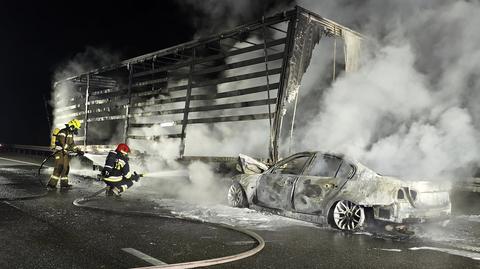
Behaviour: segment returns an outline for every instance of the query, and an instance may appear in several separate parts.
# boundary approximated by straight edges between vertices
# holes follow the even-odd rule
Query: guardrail
[[[52,153],[52,151],[49,147],[45,146],[28,145],[10,144],[0,144],[0,152],[12,152],[28,154],[39,155],[48,155]]]
[[[228,171],[235,170],[235,166],[237,162],[237,157],[205,156],[185,156],[182,158],[175,159],[180,163],[188,165],[190,163],[195,161],[199,161],[211,164],[215,167],[217,171],[224,173]],[[10,152],[23,154],[36,155],[46,156],[50,155],[52,151],[49,147],[45,146],[28,145],[12,144],[0,144],[0,153],[5,152]],[[144,154],[137,155],[141,158],[145,158],[147,156]],[[88,153],[91,147],[87,146],[86,150]],[[109,152],[107,151],[114,147],[113,145],[109,148],[104,153]],[[97,153],[100,152],[96,149],[92,151]]]
[[[237,162],[237,158],[233,157],[197,156],[185,156],[176,160],[180,162],[180,163],[187,164],[195,161],[199,161],[212,164],[216,164],[216,170],[219,172],[226,173],[235,170],[235,166]],[[0,152],[12,152],[26,154],[38,155],[47,156],[53,152],[49,147],[45,146],[28,145],[10,144],[0,144]],[[473,192],[480,193],[480,177],[474,177],[469,179],[459,180],[453,186],[453,190],[458,191]]]
[[[460,183],[456,185],[454,185],[454,190],[458,191],[475,192],[480,192],[480,178],[478,177],[474,177],[476,178],[471,178],[466,180],[462,180],[458,182]]]

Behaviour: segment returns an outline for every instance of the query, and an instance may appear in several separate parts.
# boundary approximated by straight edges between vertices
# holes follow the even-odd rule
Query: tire
[[[248,207],[248,203],[246,195],[244,190],[242,186],[238,183],[233,183],[230,187],[228,191],[228,202],[230,206],[239,208]]]
[[[330,224],[335,228],[346,231],[353,231],[358,229],[364,225],[365,219],[365,209],[361,206],[357,205],[351,201],[345,200],[340,200],[332,206],[330,218]]]

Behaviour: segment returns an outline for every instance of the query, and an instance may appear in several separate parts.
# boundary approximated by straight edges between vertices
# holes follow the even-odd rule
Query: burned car
[[[275,213],[316,223],[329,224],[336,228],[343,230],[354,230],[364,227],[367,221],[396,224],[420,223],[426,221],[447,220],[451,212],[451,205],[449,196],[450,184],[443,182],[417,181],[409,181],[381,175],[368,168],[357,161],[338,154],[315,152],[303,152],[295,154],[280,161],[270,167],[241,155],[239,165],[245,173],[235,176],[228,192],[228,200],[230,205],[236,207],[248,207],[260,209],[266,209]],[[259,170],[259,174],[252,171]]]

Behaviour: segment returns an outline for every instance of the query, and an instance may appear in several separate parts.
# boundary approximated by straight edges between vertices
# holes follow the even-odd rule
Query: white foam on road
[[[435,244],[441,243],[440,244],[449,248],[460,249],[470,251],[480,252],[480,216],[476,215],[463,215],[459,216],[455,216],[451,218],[449,223],[445,226],[432,224],[423,224],[414,226],[415,236],[427,242],[429,241]]]
[[[455,217],[458,219],[467,221],[472,222],[480,222],[480,215],[463,215]]]
[[[413,247],[408,249],[411,250],[428,250],[437,251],[450,254],[453,255],[465,257],[480,261],[480,253],[473,252],[462,250],[446,248],[431,247],[427,246],[424,246],[420,247]]]
[[[367,232],[356,232],[352,234],[358,235],[362,235],[371,236],[374,234]]]
[[[317,227],[314,224],[284,217],[260,212],[246,208],[234,208],[226,205],[214,204],[207,205],[194,204],[174,199],[156,199],[155,202],[158,203],[159,207],[169,210],[175,215],[212,223],[220,223],[235,226],[245,227],[245,228],[261,230],[274,230],[285,227],[294,226],[300,226]]]

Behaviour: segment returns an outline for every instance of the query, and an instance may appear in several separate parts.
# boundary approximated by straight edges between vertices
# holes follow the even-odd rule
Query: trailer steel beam
[[[197,58],[194,62],[194,64],[199,64],[219,60],[229,57],[238,55],[258,50],[263,49],[263,44],[251,46],[244,48],[234,50],[230,51],[225,51],[220,54],[210,56],[202,58]],[[134,77],[139,77],[167,71],[177,69],[184,67],[190,66],[192,60],[187,60],[182,62],[152,70],[134,73]],[[286,42],[286,38],[279,39],[267,42],[267,47],[271,47],[281,45]]]
[[[265,99],[261,100],[233,103],[207,106],[191,107],[188,110],[188,112],[195,112],[216,111],[220,111],[226,109],[242,108],[259,106],[271,104],[275,104],[276,99]],[[128,116],[145,116],[143,117],[152,116],[163,115],[176,114],[185,113],[185,109],[181,109],[163,110],[143,112],[133,113]]]

